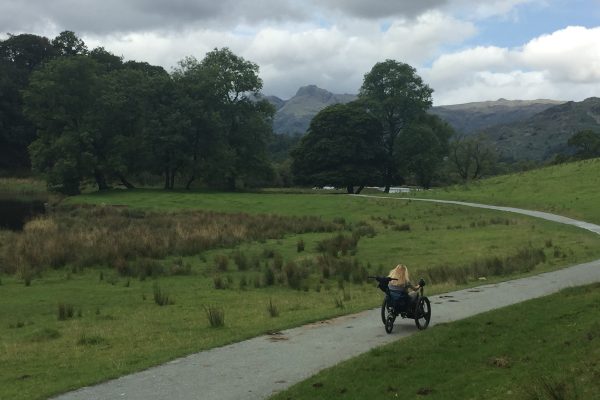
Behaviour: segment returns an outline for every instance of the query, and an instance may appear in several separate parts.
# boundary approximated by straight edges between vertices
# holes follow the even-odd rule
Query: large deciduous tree
[[[331,105],[321,111],[312,119],[308,132],[302,139],[299,145],[292,153],[293,160],[292,169],[297,183],[319,186],[332,185],[339,187],[345,187],[349,193],[353,193],[356,185],[359,193],[366,184],[378,182],[383,164],[385,154],[380,134],[381,126],[377,119],[365,111],[361,104],[357,103]]]
[[[391,184],[403,181],[400,171],[401,162],[398,158],[396,141],[400,134],[432,106],[432,89],[427,86],[417,74],[415,69],[409,65],[392,60],[377,63],[365,77],[359,93],[359,99],[364,103],[368,110],[381,124],[383,136],[383,142],[386,152],[384,178],[385,189],[388,193]]]
[[[35,127],[25,117],[22,110],[23,104],[21,93],[28,85],[31,72],[56,55],[55,49],[47,38],[30,34],[21,34],[19,35],[11,35],[5,40],[0,40],[0,169],[6,169],[11,170],[25,168],[29,168],[30,164],[27,147],[35,139]]]
[[[414,174],[418,184],[426,188],[429,188],[440,169],[444,159],[448,155],[449,147],[449,141],[454,133],[452,127],[438,117],[430,114],[423,114],[412,123],[400,134],[395,143],[397,156],[400,161],[400,167],[402,172],[406,172]]]

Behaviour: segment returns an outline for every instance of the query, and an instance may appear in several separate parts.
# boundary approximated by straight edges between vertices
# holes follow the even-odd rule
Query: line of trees
[[[272,132],[273,107],[265,100],[257,100],[262,86],[257,65],[236,55],[226,48],[210,51],[201,61],[191,57],[183,59],[172,73],[147,63],[123,60],[100,47],[89,51],[84,42],[72,32],[66,31],[53,40],[33,35],[11,36],[0,44],[1,90],[9,89],[12,101],[0,103],[2,127],[0,143],[14,154],[4,154],[9,162],[27,166],[29,153],[32,168],[46,177],[50,189],[69,194],[77,194],[83,185],[93,182],[102,190],[117,182],[129,188],[146,176],[163,176],[165,188],[175,188],[176,178],[188,189],[194,182],[201,181],[207,186],[232,189],[268,178],[273,173],[265,151]]]
[[[439,173],[449,149],[449,140],[453,133],[452,128],[440,118],[426,113],[432,104],[432,89],[425,85],[412,66],[392,60],[378,63],[366,74],[357,101],[348,104],[331,106],[321,111],[312,121],[308,131],[292,154],[293,159],[292,170],[297,182],[316,186],[331,185],[347,188],[348,193],[360,192],[365,185],[384,186],[387,193],[391,185],[404,183],[408,175],[414,176],[416,183],[428,188]]]

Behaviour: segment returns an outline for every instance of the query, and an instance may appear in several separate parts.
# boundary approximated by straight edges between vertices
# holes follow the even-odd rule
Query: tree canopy
[[[257,182],[272,173],[266,154],[267,142],[271,136],[271,124],[274,111],[268,102],[255,100],[262,87],[257,65],[236,55],[226,48],[212,50],[200,61],[188,56],[170,75],[160,67],[132,61],[126,62],[102,48],[88,50],[84,43],[68,30],[52,41],[56,56],[34,69],[23,93],[24,113],[38,132],[29,149],[34,170],[45,175],[51,189],[70,194],[78,193],[82,185],[93,181],[99,189],[106,189],[115,181],[127,187],[133,187],[131,176],[163,175],[165,188],[173,188],[178,180],[188,188],[196,181],[211,186],[232,189]]]
[[[359,93],[359,98],[366,108],[380,122],[382,129],[383,143],[386,153],[385,168],[383,176],[386,192],[393,183],[400,183],[404,180],[400,168],[403,162],[399,162],[396,141],[400,134],[408,128],[411,124],[425,113],[432,105],[432,89],[421,80],[414,68],[407,64],[392,60],[387,60],[376,64],[365,77]]]
[[[345,187],[349,193],[354,193],[354,187],[359,186],[358,193],[368,183],[375,183],[379,180],[384,154],[380,136],[381,126],[378,120],[364,110],[361,104],[357,103],[332,105],[322,110],[313,118],[308,132],[302,139],[299,145],[292,154],[293,158],[292,170],[298,183],[320,186],[331,185],[338,187]]]

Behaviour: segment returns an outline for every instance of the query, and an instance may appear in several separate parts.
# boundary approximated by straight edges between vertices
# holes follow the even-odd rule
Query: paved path
[[[284,331],[275,335],[268,335],[191,355],[156,367],[95,386],[83,388],[55,398],[60,400],[125,399],[186,399],[218,400],[233,399],[263,399],[300,381],[323,369],[365,352],[374,347],[388,343],[417,332],[413,321],[397,319],[392,335],[385,334],[378,308],[360,313]],[[430,297],[432,304],[432,325],[461,319],[483,312],[550,294],[565,288],[600,281],[600,260],[541,275],[473,288]],[[586,223],[550,214],[504,207],[495,207],[469,203],[438,201],[445,203],[482,207],[525,214],[581,227],[600,234],[600,226]]]

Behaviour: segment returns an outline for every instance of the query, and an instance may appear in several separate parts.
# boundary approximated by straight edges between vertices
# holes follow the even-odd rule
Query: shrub
[[[359,240],[357,236],[350,237],[340,234],[330,239],[326,239],[321,241],[317,243],[317,251],[328,254],[332,256],[337,257],[340,255],[346,255],[350,251],[355,251]]]
[[[225,325],[224,310],[215,306],[209,306],[205,308],[206,313],[210,326],[213,328],[223,327]]]
[[[228,283],[220,276],[218,275],[213,278],[213,284],[215,289],[219,290],[223,290],[228,288]]]
[[[99,335],[88,335],[85,333],[81,333],[77,341],[78,346],[79,345],[86,346],[90,346],[102,344],[107,342],[107,340],[101,336]]]
[[[74,309],[73,305],[65,303],[59,303],[58,306],[58,320],[63,321],[74,317]]]
[[[269,303],[267,306],[267,310],[269,314],[271,317],[275,317],[279,316],[279,311],[276,305],[274,305],[271,298],[269,299]]]
[[[242,251],[238,251],[234,253],[233,258],[238,270],[243,271],[247,270],[249,267],[249,261],[245,253],[241,252]]]
[[[266,286],[271,286],[275,284],[275,274],[272,268],[268,267],[265,269],[264,276],[264,282]]]
[[[154,301],[157,305],[162,306],[171,305],[175,303],[170,299],[168,294],[162,291],[158,284],[153,285],[153,295]]]
[[[216,269],[219,271],[224,272],[228,270],[229,260],[228,256],[221,254],[219,254],[214,257],[214,260],[216,265]]]

